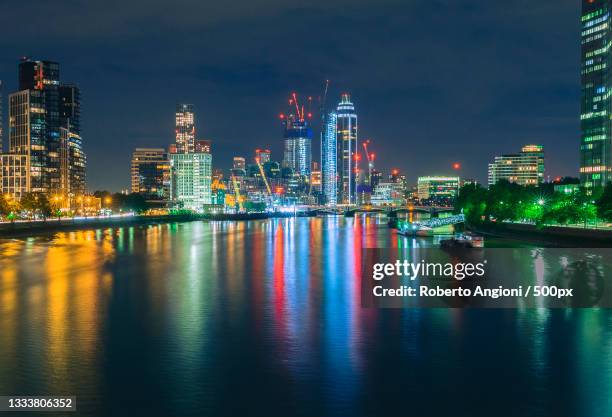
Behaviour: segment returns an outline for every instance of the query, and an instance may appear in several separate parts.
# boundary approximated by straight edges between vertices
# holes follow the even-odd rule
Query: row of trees
[[[20,200],[16,200],[7,195],[0,194],[0,218],[10,219],[21,218],[44,218],[76,215],[76,211],[66,211],[64,200],[58,201],[42,193],[26,193]],[[102,206],[115,212],[127,212],[132,211],[138,213],[143,212],[150,208],[143,196],[139,194],[129,194],[127,195],[119,193],[112,194],[106,191],[99,191],[94,193],[94,197],[100,198]]]
[[[505,181],[501,181],[485,190],[481,185],[468,184],[461,188],[455,206],[458,211],[463,211],[468,222],[474,224],[495,221],[522,221],[531,222],[539,225],[548,224],[565,224],[592,223],[599,220],[612,221],[612,182],[603,189],[597,189],[589,193],[582,187],[571,193],[555,192],[549,187],[526,187]]]
[[[111,193],[107,191],[96,191],[93,195],[98,198],[100,198],[104,207],[110,209],[115,212],[125,212],[132,211],[138,213],[143,212],[151,208],[144,197],[140,194],[136,193],[127,194],[117,193]]]
[[[18,201],[13,199],[7,195],[0,195],[0,217],[5,217],[10,218],[15,217],[19,214],[25,212],[30,217],[38,215],[44,217],[50,217],[53,213],[53,207],[49,199],[45,194],[39,193],[27,193]]]

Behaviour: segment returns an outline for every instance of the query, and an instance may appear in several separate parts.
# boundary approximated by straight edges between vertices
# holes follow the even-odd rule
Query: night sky
[[[88,159],[88,188],[118,190],[129,187],[131,153],[135,147],[165,147],[174,141],[174,108],[179,101],[195,104],[197,137],[213,139],[213,166],[228,169],[233,155],[252,157],[255,147],[270,147],[276,160],[282,159],[282,132],[278,114],[286,109],[290,92],[319,97],[326,79],[332,80],[328,104],[337,103],[340,92],[351,92],[359,116],[360,138],[373,138],[372,150],[378,154],[378,165],[383,168],[400,167],[413,183],[419,175],[452,173],[451,164],[459,160],[463,165],[461,176],[486,181],[487,164],[495,154],[516,152],[525,143],[540,143],[546,147],[546,176],[577,175],[579,139],[579,2],[575,0],[519,0],[497,1],[469,0],[310,0],[299,3],[274,0],[194,1],[95,1],[61,0],[47,1],[1,1],[0,6],[0,79],[5,81],[4,96],[16,89],[18,60],[22,55],[61,62],[61,80],[76,82],[82,89],[82,132]],[[313,160],[320,160],[318,136],[313,145]]]

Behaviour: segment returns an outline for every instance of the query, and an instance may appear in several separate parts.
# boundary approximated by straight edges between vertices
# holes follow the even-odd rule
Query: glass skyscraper
[[[339,176],[339,201],[343,204],[356,204],[356,191],[357,163],[358,129],[357,116],[354,105],[350,100],[350,95],[346,93],[341,95],[341,100],[337,107],[337,165]]]
[[[337,203],[337,184],[338,180],[337,161],[337,113],[331,112],[323,119],[323,133],[321,137],[321,159],[322,181],[322,191],[324,198],[324,204],[334,207]]]
[[[178,104],[176,109],[175,118],[176,138],[175,136],[176,153],[193,153],[195,150],[195,131],[194,112],[192,104]]]
[[[171,145],[169,155],[171,177],[170,186],[170,199],[180,207],[197,211],[204,211],[206,205],[211,205],[212,159],[210,140],[195,140],[195,127],[193,105],[189,104],[178,104],[176,110],[176,131],[175,144]]]
[[[581,182],[588,188],[603,186],[612,179],[612,75],[610,71],[611,59],[610,49],[612,45],[610,9],[612,5],[612,0],[582,0],[581,31],[581,84],[582,88],[581,111],[580,117],[581,121],[580,170]]]
[[[60,104],[60,181],[62,194],[71,195],[81,195],[86,193],[86,156],[83,149],[80,124],[80,90],[76,85],[66,84],[60,86],[59,92]]]
[[[312,130],[306,120],[301,120],[297,117],[291,115],[283,122],[285,127],[284,136],[285,141],[284,152],[284,166],[292,169],[294,173],[307,179],[310,175],[311,169],[311,154]]]
[[[80,133],[80,101],[78,88],[72,85],[60,84],[60,68],[57,62],[34,60],[25,57],[18,65],[19,81],[19,91],[9,95],[9,152],[2,157],[3,167],[2,192],[7,193],[18,199],[26,192],[58,193],[63,195],[81,193],[85,191],[85,160]]]

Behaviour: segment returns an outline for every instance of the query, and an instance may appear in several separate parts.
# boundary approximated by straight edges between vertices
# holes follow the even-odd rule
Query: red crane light
[[[457,170],[461,169],[461,164],[457,162],[453,164],[453,169]]]

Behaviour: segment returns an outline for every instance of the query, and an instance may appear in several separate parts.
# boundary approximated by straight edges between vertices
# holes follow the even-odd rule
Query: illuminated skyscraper
[[[205,205],[211,204],[212,163],[211,140],[195,140],[195,125],[193,105],[189,104],[178,104],[176,110],[176,137],[175,144],[170,146],[169,158],[171,175],[170,188],[171,199],[180,207],[197,211],[205,210]]]
[[[170,163],[168,154],[164,149],[158,148],[136,148],[132,156],[131,167],[131,189],[132,193],[138,193],[142,195],[149,201],[161,201],[170,199],[171,174]]]
[[[9,153],[2,156],[3,168],[2,191],[19,199],[25,192],[59,193],[66,194],[70,189],[84,191],[85,187],[85,156],[83,152],[79,121],[80,107],[78,87],[60,84],[59,64],[51,61],[39,61],[23,58],[18,67],[19,77],[19,91],[9,95]]]
[[[356,188],[358,141],[358,128],[357,115],[353,104],[350,100],[350,95],[346,93],[341,95],[341,100],[337,108],[337,165],[339,176],[339,201],[343,204],[356,204]]]
[[[255,158],[258,159],[261,164],[263,164],[267,163],[271,161],[271,151],[268,149],[257,149],[255,153]]]
[[[62,194],[71,196],[82,195],[86,193],[86,156],[83,149],[80,124],[80,91],[78,87],[70,84],[60,86],[59,93],[60,105],[60,189]]]
[[[175,143],[176,145],[176,153],[191,153],[195,151],[195,128],[193,106],[192,104],[177,104],[175,119],[176,135]]]
[[[28,156],[29,173],[27,192],[47,192],[60,189],[59,148],[60,144],[59,101],[59,63],[47,61],[36,61],[25,58],[19,63],[19,91],[9,96],[9,153]]]
[[[581,181],[587,188],[603,186],[612,179],[612,106],[612,58],[610,47],[612,40],[612,21],[610,13],[612,8],[612,0],[582,0],[581,33],[582,37],[581,60],[581,81],[582,89],[581,112],[581,124],[580,171]]]
[[[212,154],[203,152],[194,152],[192,153],[175,153],[169,155],[172,175],[171,188],[172,199],[179,204],[180,207],[197,211],[201,211],[212,202],[211,192],[212,172]]]
[[[233,159],[233,163],[232,168],[235,170],[241,170],[245,171],[246,169],[246,159],[243,157],[235,156]]]
[[[323,196],[324,200],[324,204],[331,206],[336,206],[338,194],[337,191],[338,180],[337,161],[337,116],[335,112],[331,112],[324,118],[323,133],[321,139],[321,155],[322,187]]]
[[[309,177],[311,168],[311,153],[312,131],[307,120],[300,120],[292,115],[284,121],[285,128],[284,166],[291,169],[297,174],[303,177]]]

